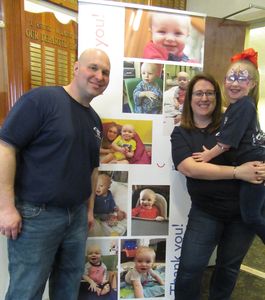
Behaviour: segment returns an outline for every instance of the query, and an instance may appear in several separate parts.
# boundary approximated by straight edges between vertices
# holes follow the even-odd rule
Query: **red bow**
[[[231,58],[231,62],[234,62],[232,63],[242,60],[247,60],[251,62],[255,65],[256,68],[258,68],[258,62],[257,64],[258,56],[258,52],[256,52],[253,48],[249,48],[240,53],[236,54],[232,57]]]

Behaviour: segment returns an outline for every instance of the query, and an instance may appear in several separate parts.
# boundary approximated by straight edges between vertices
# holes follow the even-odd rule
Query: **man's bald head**
[[[102,50],[97,48],[89,48],[85,50],[80,54],[78,61],[81,64],[86,64],[87,61],[91,59],[91,57],[101,57],[103,61],[109,65],[109,69],[110,67],[110,61],[108,56],[105,51]]]

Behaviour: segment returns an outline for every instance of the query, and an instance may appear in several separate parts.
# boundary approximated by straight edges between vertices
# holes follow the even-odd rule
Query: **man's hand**
[[[22,227],[22,219],[19,213],[15,207],[16,206],[9,206],[8,208],[2,209],[0,211],[0,233],[8,238],[12,238],[14,240],[16,239],[21,231]]]

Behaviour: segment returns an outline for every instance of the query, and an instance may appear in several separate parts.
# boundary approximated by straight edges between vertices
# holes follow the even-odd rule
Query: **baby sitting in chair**
[[[143,189],[140,194],[140,205],[132,209],[132,217],[138,217],[146,219],[150,219],[159,221],[163,221],[164,219],[159,209],[156,205],[154,205],[156,201],[156,194],[153,190],[149,189]]]

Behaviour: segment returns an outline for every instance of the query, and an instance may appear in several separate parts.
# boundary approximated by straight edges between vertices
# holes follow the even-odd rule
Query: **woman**
[[[200,74],[193,77],[188,87],[184,104],[180,128],[176,126],[171,136],[172,150],[172,156],[176,169],[187,177],[187,187],[192,202],[186,231],[184,237],[180,262],[175,285],[175,300],[200,300],[200,286],[203,273],[214,250],[217,245],[217,254],[215,270],[211,279],[209,299],[216,299],[229,300],[235,285],[241,263],[253,240],[254,234],[241,220],[239,204],[239,182],[233,179],[239,179],[249,181],[253,183],[259,183],[263,180],[264,166],[258,166],[258,162],[247,163],[236,168],[229,166],[229,159],[225,155],[221,155],[212,160],[212,164],[196,162],[192,157],[192,153],[202,151],[202,147],[211,148],[217,143],[215,135],[219,127],[222,113],[222,102],[220,88],[212,76],[205,74]]]
[[[113,122],[106,126],[103,135],[103,137],[101,145],[100,150],[101,157],[113,152],[114,152],[111,147],[112,142],[115,140],[120,133],[120,126],[117,124]]]

